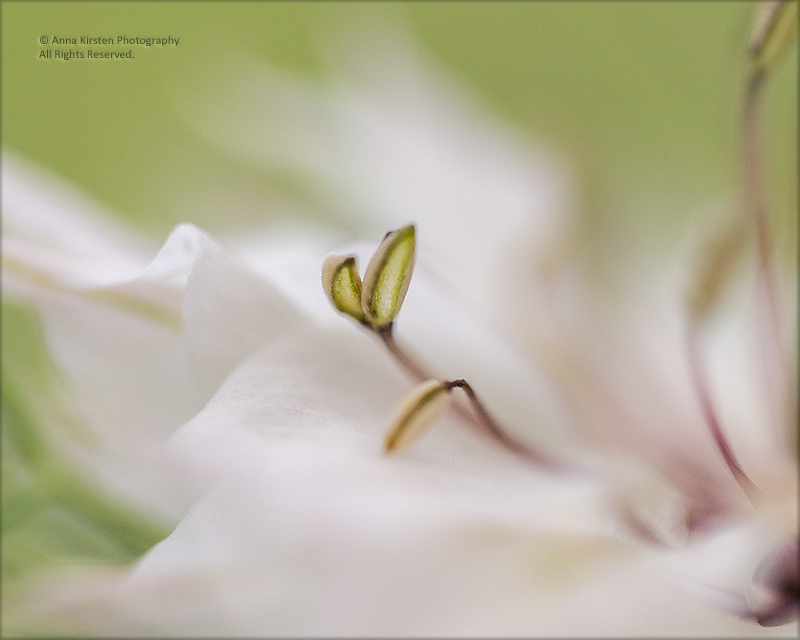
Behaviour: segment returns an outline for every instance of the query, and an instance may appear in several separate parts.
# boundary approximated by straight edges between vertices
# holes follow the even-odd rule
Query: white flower
[[[249,153],[284,158],[313,171],[320,185],[342,195],[377,228],[400,226],[413,216],[419,228],[416,271],[398,322],[399,337],[446,379],[466,378],[515,437],[592,468],[591,475],[552,475],[475,434],[456,416],[445,416],[404,455],[386,457],[381,447],[392,408],[412,385],[379,341],[333,311],[319,284],[319,271],[326,252],[341,249],[340,234],[320,229],[302,236],[252,237],[233,250],[191,225],[178,226],[153,259],[128,232],[112,229],[88,204],[9,153],[3,155],[3,295],[35,305],[47,334],[49,352],[63,377],[72,411],[96,438],[88,444],[50,423],[48,435],[113,492],[177,527],[131,566],[78,566],[36,575],[4,608],[4,623],[16,629],[114,635],[770,635],[797,634],[797,624],[767,629],[737,618],[716,601],[724,591],[744,593],[758,564],[788,535],[737,493],[710,443],[677,344],[678,295],[665,298],[673,322],[647,320],[633,334],[619,317],[585,305],[593,330],[569,326],[560,310],[531,317],[530,301],[553,303],[542,283],[515,279],[513,266],[562,242],[569,230],[568,204],[558,172],[475,110],[463,107],[416,65],[396,62],[388,86],[368,75],[321,87],[263,73],[230,95],[246,138],[230,128],[215,134]],[[701,535],[694,535],[696,507],[711,504],[716,518]],[[766,473],[784,464],[772,491],[797,461],[789,457],[752,464]],[[365,261],[377,237],[350,247]],[[705,481],[713,500],[697,496],[695,479]],[[241,97],[245,89],[259,97],[257,112]],[[567,281],[566,299],[582,292],[579,281]],[[578,419],[563,390],[586,411]],[[796,497],[795,486],[772,493]],[[615,437],[631,445],[615,451]]]

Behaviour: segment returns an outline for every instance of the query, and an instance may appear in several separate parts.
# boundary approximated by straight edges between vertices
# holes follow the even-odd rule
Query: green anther
[[[356,258],[352,256],[340,256],[332,255],[325,259],[322,269],[322,283],[326,294],[336,309],[341,312],[352,317],[360,322],[365,322],[365,316],[361,304],[362,282],[357,270]]]
[[[431,379],[419,385],[399,403],[395,416],[387,433],[384,448],[387,453],[393,453],[405,449],[418,439],[428,426],[437,419],[449,405],[451,387],[449,383],[434,379]]]
[[[798,22],[798,3],[794,1],[767,0],[758,7],[750,40],[749,49],[756,66],[762,69],[767,69],[781,61],[788,51],[791,44],[796,41]]]
[[[364,278],[361,301],[362,307],[368,321],[376,328],[386,327],[391,324],[398,313],[406,295],[413,270],[415,258],[415,225],[408,225],[387,235],[368,264]]]

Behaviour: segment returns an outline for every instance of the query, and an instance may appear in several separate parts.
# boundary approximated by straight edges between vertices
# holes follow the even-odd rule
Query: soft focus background
[[[214,232],[298,216],[325,216],[324,210],[292,175],[257,167],[208,143],[181,113],[182,88],[200,81],[218,60],[235,56],[263,58],[276,66],[313,77],[324,69],[324,45],[340,24],[387,15],[407,27],[423,52],[470,90],[501,119],[511,122],[525,135],[556,150],[573,170],[585,247],[603,274],[612,247],[667,256],[698,212],[714,200],[741,194],[740,111],[747,66],[744,49],[755,4],[740,2],[668,2],[658,3],[548,2],[390,3],[248,2],[2,2],[2,146],[79,186],[159,244],[176,223],[189,220]],[[159,538],[163,531],[126,525],[124,512],[105,514],[108,540],[87,539],[41,520],[19,525],[41,497],[19,471],[16,448],[35,452],[35,416],[25,408],[47,396],[48,366],[34,321],[24,311],[3,303],[3,536],[3,578],[66,553],[127,561]],[[764,105],[764,137],[770,210],[783,258],[797,260],[797,47],[768,84]],[[118,35],[180,37],[179,47],[134,47],[135,60],[39,60],[40,36]],[[89,515],[100,503],[91,496],[74,500],[71,510]],[[24,435],[8,448],[6,432]]]
[[[227,54],[257,56],[294,72],[320,73],[324,35],[338,22],[395,10],[411,29],[421,48],[498,113],[535,139],[561,149],[577,174],[584,219],[600,245],[612,239],[676,234],[700,204],[736,191],[740,184],[739,114],[745,67],[743,48],[754,7],[752,3],[455,2],[394,4],[391,9],[363,3],[168,3],[62,3],[4,2],[3,7],[2,144],[79,185],[137,225],[163,237],[178,221],[189,220],[208,227],[264,220],[282,208],[269,206],[278,193],[293,191],[285,176],[270,176],[209,146],[187,125],[176,107],[176,89],[187,76],[202,79],[202,71]],[[797,48],[768,85],[765,115],[772,209],[785,251],[796,252],[797,222]],[[45,61],[37,59],[40,36],[124,34],[181,37],[178,48],[138,47],[133,61]]]

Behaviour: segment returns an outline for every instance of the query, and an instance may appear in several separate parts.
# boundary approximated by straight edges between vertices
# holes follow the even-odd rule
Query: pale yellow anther
[[[765,0],[758,6],[750,39],[749,46],[750,53],[756,65],[762,69],[766,69],[780,62],[788,51],[791,44],[797,40],[798,16],[798,1]]]
[[[407,448],[419,438],[428,426],[437,419],[450,404],[451,396],[451,388],[450,383],[434,379],[419,384],[413,391],[400,401],[385,440],[385,451],[389,453],[397,452]]]
[[[413,270],[415,258],[415,226],[409,225],[387,235],[369,262],[365,273],[360,303],[368,321],[377,328],[386,327],[391,324],[399,311],[407,292]]]
[[[343,256],[331,255],[326,258],[322,267],[322,282],[325,292],[335,308],[339,311],[352,317],[360,322],[364,322],[364,314],[361,303],[362,282],[357,270],[356,258],[352,256]]]
[[[703,321],[716,309],[746,245],[746,231],[741,221],[737,219],[721,232],[706,243],[700,256],[699,263],[688,291],[688,304],[691,317],[696,321]]]

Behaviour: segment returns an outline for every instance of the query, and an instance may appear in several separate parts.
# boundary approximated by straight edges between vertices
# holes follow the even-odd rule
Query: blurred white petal
[[[97,592],[94,588],[73,591],[45,610],[49,617],[80,621],[94,633],[141,633],[218,635],[601,634],[605,633],[664,634],[743,633],[751,627],[696,601],[693,593],[681,587],[687,569],[674,561],[659,563],[612,536],[601,490],[595,483],[565,482],[537,473],[503,452],[495,452],[454,422],[444,421],[407,456],[387,459],[381,452],[380,426],[391,407],[391,394],[407,386],[388,361],[362,335],[312,330],[265,349],[237,369],[203,411],[176,434],[171,446],[213,475],[213,487],[166,540],[149,552],[128,575]]]
[[[34,302],[46,330],[51,355],[64,376],[78,419],[88,427],[93,441],[79,443],[77,453],[110,483],[120,485],[139,502],[155,499],[161,479],[144,479],[156,465],[147,462],[163,456],[163,444],[180,425],[195,414],[239,360],[278,335],[303,324],[303,316],[267,282],[231,256],[203,232],[188,224],[177,228],[149,264],[134,235],[113,232],[100,215],[95,220],[69,209],[69,203],[45,195],[65,190],[9,156],[4,156],[3,207],[3,274],[4,296]],[[30,204],[38,200],[36,225],[29,222]],[[183,505],[167,509],[177,516]]]

